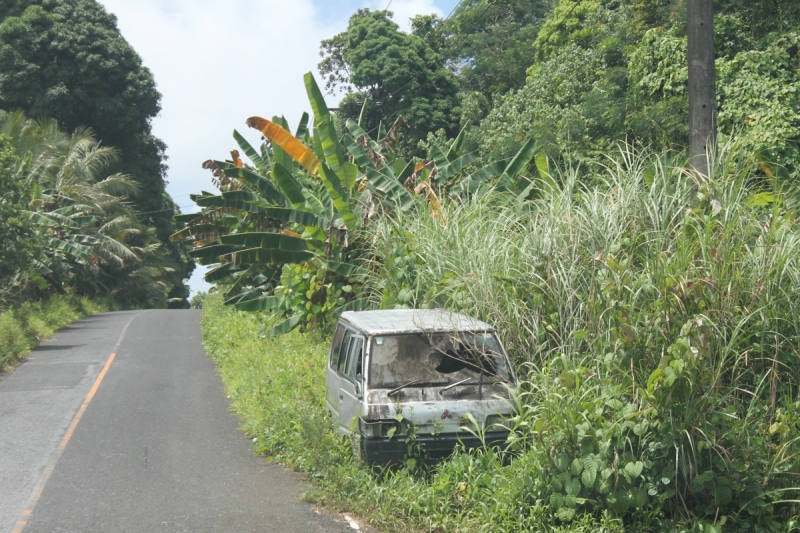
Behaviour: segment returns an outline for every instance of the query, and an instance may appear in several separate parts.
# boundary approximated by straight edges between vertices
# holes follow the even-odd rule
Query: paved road
[[[0,533],[19,532],[29,533],[282,532],[345,532],[351,530],[339,517],[318,513],[297,498],[305,488],[298,476],[277,465],[268,465],[253,455],[249,442],[237,429],[237,422],[228,410],[228,403],[213,364],[203,351],[198,311],[138,311],[99,314],[75,323],[33,352],[29,360],[0,382]]]

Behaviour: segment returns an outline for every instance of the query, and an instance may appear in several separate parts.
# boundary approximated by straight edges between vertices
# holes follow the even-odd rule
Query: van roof
[[[380,334],[425,332],[436,331],[494,331],[493,327],[479,320],[471,318],[465,315],[440,309],[394,309],[396,310],[350,311],[342,313],[341,319],[369,335]]]

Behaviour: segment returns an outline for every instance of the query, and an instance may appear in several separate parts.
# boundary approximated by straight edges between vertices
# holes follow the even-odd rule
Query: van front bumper
[[[408,453],[408,444],[404,435],[399,435],[392,438],[382,437],[361,437],[361,451],[363,460],[370,465],[397,463],[404,459]],[[451,455],[456,446],[460,443],[468,450],[481,447],[483,443],[479,438],[469,433],[460,433],[457,434],[417,435],[415,441],[423,446],[428,457],[434,460],[439,460]],[[492,431],[485,433],[484,443],[488,446],[498,446],[505,443],[509,435],[509,431]]]

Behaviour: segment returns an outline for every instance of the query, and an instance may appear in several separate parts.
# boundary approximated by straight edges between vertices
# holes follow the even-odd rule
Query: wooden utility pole
[[[713,0],[687,0],[688,74],[689,106],[689,151],[691,168],[697,173],[707,177],[709,173],[707,155],[714,151],[716,144],[716,111],[713,8]]]

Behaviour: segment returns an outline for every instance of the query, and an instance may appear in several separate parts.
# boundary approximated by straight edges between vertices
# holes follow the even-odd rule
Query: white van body
[[[482,440],[462,428],[471,425],[470,416],[485,430],[484,443],[505,442],[509,432],[498,423],[511,414],[510,399],[517,385],[513,369],[493,327],[485,323],[460,314],[437,309],[433,310],[385,310],[342,313],[333,335],[327,368],[327,405],[343,436],[355,430],[360,438],[360,451],[366,462],[383,464],[401,460],[407,451],[406,436],[409,424],[413,424],[417,440],[433,458],[449,455],[458,442],[469,448],[480,445]]]

